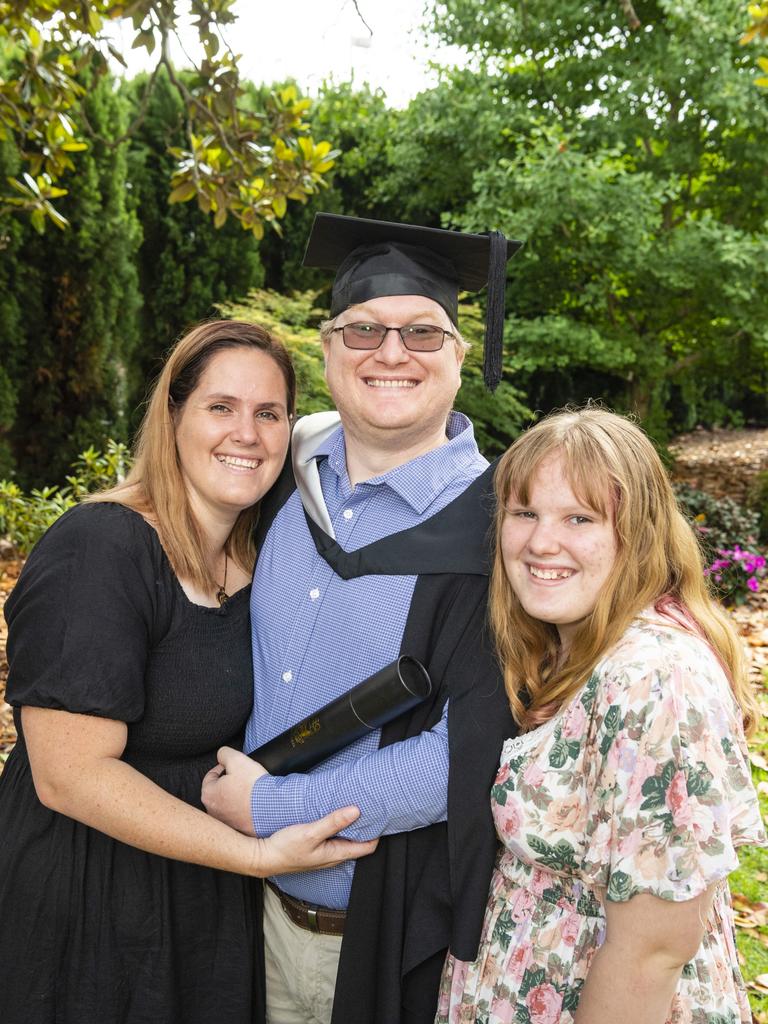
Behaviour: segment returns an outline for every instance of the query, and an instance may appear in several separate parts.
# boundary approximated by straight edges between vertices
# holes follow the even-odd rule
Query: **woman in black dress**
[[[246,837],[204,814],[199,799],[201,781],[221,745],[239,745],[253,695],[248,607],[254,553],[251,537],[259,500],[276,478],[285,457],[294,408],[295,376],[285,349],[260,327],[234,321],[215,321],[192,329],[171,352],[150,400],[127,481],[64,514],[37,544],[7,602],[9,675],[6,699],[13,705],[19,739],[0,780],[0,1022],[13,1024],[248,1024],[262,1013],[255,960],[259,953],[259,888],[248,877],[315,868],[370,853],[374,846],[331,839],[358,814],[350,807],[316,823],[283,830],[265,841]]]

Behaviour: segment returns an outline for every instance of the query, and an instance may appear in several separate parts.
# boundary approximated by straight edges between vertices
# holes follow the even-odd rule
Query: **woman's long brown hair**
[[[84,500],[121,503],[135,510],[154,524],[175,574],[209,592],[218,587],[209,567],[202,532],[192,510],[182,476],[175,440],[175,420],[214,354],[235,347],[254,348],[267,354],[276,362],[285,380],[287,412],[292,417],[295,411],[296,379],[292,363],[286,348],[264,328],[244,321],[218,320],[199,324],[183,336],[171,351],[151,392],[135,444],[133,464],[124,482],[108,490],[90,496]],[[258,504],[239,513],[227,543],[227,552],[244,571],[251,572],[255,561],[253,530],[258,514]]]

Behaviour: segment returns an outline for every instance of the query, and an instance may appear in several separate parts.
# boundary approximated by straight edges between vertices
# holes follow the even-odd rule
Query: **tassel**
[[[484,381],[487,388],[492,394],[502,379],[503,343],[503,334],[505,314],[506,265],[508,257],[507,242],[504,235],[498,231],[491,231],[489,235],[490,244],[483,371]]]

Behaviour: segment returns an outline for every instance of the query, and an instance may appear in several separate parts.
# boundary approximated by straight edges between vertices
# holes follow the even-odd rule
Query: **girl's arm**
[[[47,807],[101,831],[115,839],[157,855],[242,874],[261,876],[324,867],[373,852],[376,842],[358,843],[330,838],[357,818],[357,808],[344,808],[314,823],[284,829],[265,840],[244,836],[162,789],[120,758],[126,746],[127,725],[119,721],[46,708],[23,707],[22,722],[38,799]]]
[[[682,969],[695,955],[701,943],[716,888],[714,884],[697,897],[681,902],[668,901],[652,895],[638,894],[626,902],[606,901],[606,939],[592,961],[574,1020],[576,1024],[605,1024],[609,1021],[619,1021],[623,1024],[665,1024]]]

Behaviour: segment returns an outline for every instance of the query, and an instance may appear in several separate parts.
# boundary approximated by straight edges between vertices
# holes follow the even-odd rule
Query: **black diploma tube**
[[[431,680],[425,667],[414,657],[403,655],[344,694],[250,753],[250,757],[262,764],[272,775],[283,775],[308,769],[367,733],[378,728],[422,702],[431,692]]]

